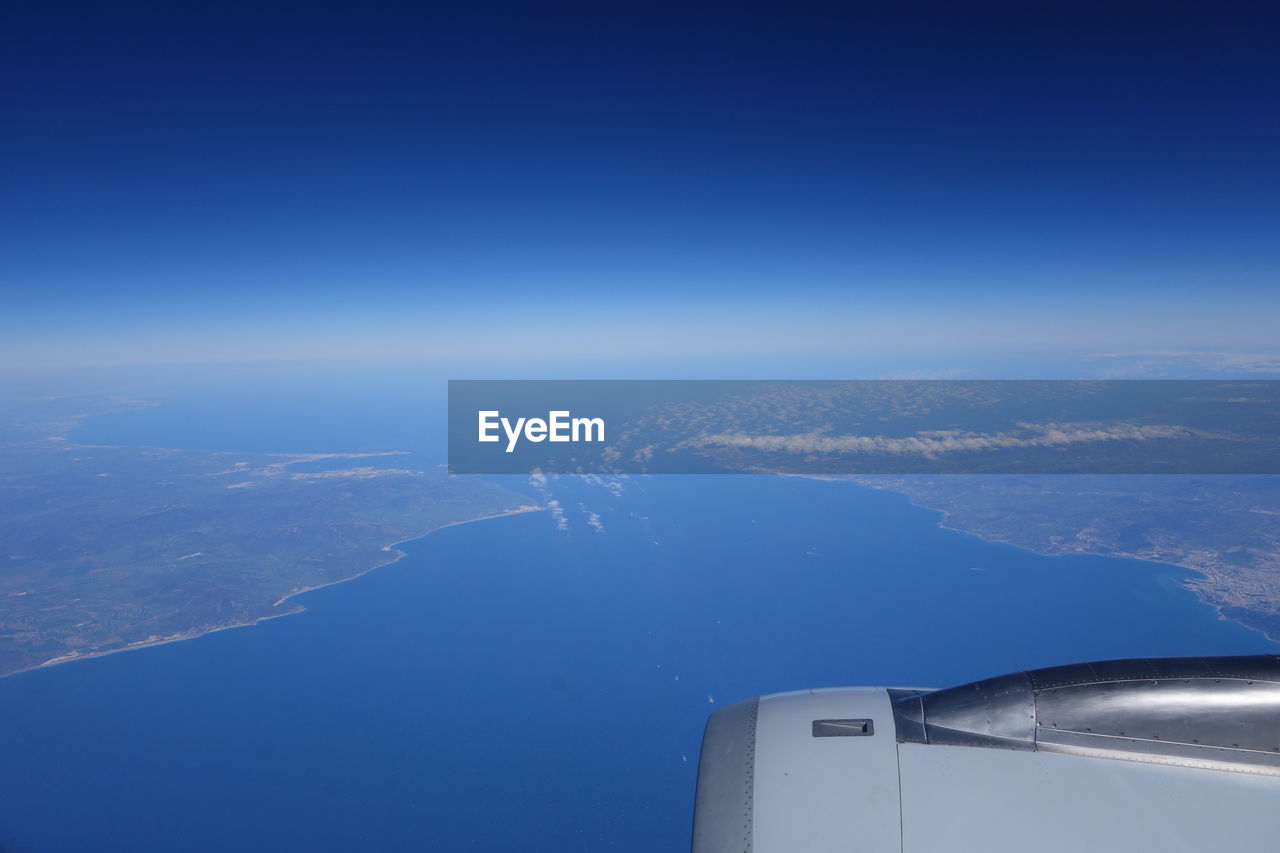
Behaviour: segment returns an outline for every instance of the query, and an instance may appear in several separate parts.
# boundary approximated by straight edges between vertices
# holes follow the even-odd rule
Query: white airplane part
[[[1033,670],[942,690],[835,688],[772,695],[727,705],[711,716],[702,742],[695,810],[692,853],[952,853],[971,850],[987,853],[1229,850],[1233,853],[1280,850],[1280,656],[1259,656],[1120,660]]]

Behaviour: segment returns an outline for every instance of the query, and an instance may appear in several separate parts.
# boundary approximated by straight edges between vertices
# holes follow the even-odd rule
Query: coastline
[[[1259,635],[1268,643],[1280,644],[1280,638],[1269,633],[1265,628],[1224,612],[1225,606],[1208,598],[1205,593],[1218,579],[1213,569],[1132,553],[1109,550],[1092,550],[1082,547],[1047,549],[958,525],[952,511],[920,501],[907,492],[885,487],[879,487],[835,477],[782,474],[832,482],[849,482],[859,487],[898,494],[910,505],[937,514],[936,524],[939,528],[975,537],[983,541],[1008,545],[1036,555],[1049,557],[1075,555],[1108,557],[1137,560],[1153,565],[1192,573],[1196,578],[1170,578],[1171,582],[1193,595],[1199,603],[1212,609],[1219,620],[1236,624]],[[305,612],[305,606],[291,600],[305,593],[355,580],[377,569],[399,562],[407,553],[397,547],[449,527],[532,512],[547,510],[544,506],[524,505],[510,510],[449,522],[380,546],[386,557],[346,577],[290,591],[271,603],[270,608],[279,610],[243,622],[198,628],[174,634],[153,637],[112,649],[82,652],[70,652],[28,667],[1,674],[3,678],[63,664],[188,640],[235,628],[251,627],[265,621]]]
[[[1220,621],[1230,622],[1262,636],[1267,642],[1280,645],[1280,637],[1273,636],[1263,628],[1226,614],[1223,605],[1207,599],[1203,588],[1217,580],[1211,572],[1203,567],[1157,559],[1147,556],[1127,552],[1111,551],[1102,552],[1079,548],[1053,551],[1043,550],[1026,544],[987,534],[977,530],[956,526],[951,522],[953,513],[945,509],[921,503],[908,493],[889,488],[875,487],[849,480],[860,487],[883,491],[890,491],[903,497],[911,506],[937,513],[940,517],[936,523],[939,528],[975,537],[983,541],[1007,545],[1044,557],[1076,555],[1104,557],[1135,560],[1151,564],[1184,570],[1199,576],[1200,582],[1192,580],[1176,580],[1177,586],[1193,595],[1203,605],[1212,609]],[[837,482],[835,478],[817,478]]]
[[[316,590],[348,582],[356,579],[385,566],[394,564],[406,556],[406,552],[399,550],[396,546],[412,541],[423,538],[435,532],[454,526],[539,511],[545,511],[544,507],[533,505],[526,505],[508,511],[451,522],[433,528],[423,533],[401,539],[381,547],[382,551],[396,554],[388,559],[347,578],[336,580],[290,592],[273,603],[272,607],[278,607],[293,597]],[[255,624],[263,619],[271,619],[306,611],[300,604],[298,609],[271,615],[247,624]]]
[[[258,617],[250,621],[199,629],[140,641],[117,648],[88,652],[74,652],[48,660],[33,666],[0,674],[0,679],[49,668],[55,666],[199,638],[223,631],[254,626],[266,621],[306,612],[306,608],[299,603],[281,612]],[[308,592],[352,581],[378,569],[399,562],[407,553],[397,548],[401,544],[424,538],[440,530],[455,526],[533,512],[545,511],[545,507],[534,505],[524,505],[511,510],[446,523],[417,534],[383,545],[380,550],[394,555],[348,577],[292,591],[272,603],[271,607],[280,607],[293,598]]]

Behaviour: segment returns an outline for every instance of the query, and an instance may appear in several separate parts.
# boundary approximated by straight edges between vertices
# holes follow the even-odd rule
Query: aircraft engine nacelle
[[[1262,656],[1117,660],[1028,671],[941,690],[838,688],[778,694],[731,704],[713,714],[704,733],[696,797],[692,853],[834,853],[838,851],[900,851],[904,853],[1108,851],[1280,851],[1280,656]]]

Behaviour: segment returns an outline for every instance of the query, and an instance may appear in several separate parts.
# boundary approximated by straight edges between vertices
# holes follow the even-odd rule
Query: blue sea
[[[405,559],[358,579],[302,595],[303,613],[192,640],[0,678],[0,851],[20,851],[676,851],[687,849],[700,735],[708,714],[724,703],[765,692],[850,684],[947,685],[1023,668],[1122,656],[1274,652],[1263,636],[1224,620],[1179,585],[1185,570],[1138,561],[1082,556],[1046,557],[939,527],[939,514],[912,506],[901,496],[848,484],[773,477],[553,478],[546,486],[564,513],[538,512],[450,527],[404,545]]]

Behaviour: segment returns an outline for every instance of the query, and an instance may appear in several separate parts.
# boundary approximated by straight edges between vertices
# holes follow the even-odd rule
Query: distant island
[[[0,676],[47,665],[193,637],[303,610],[291,597],[304,591],[353,578],[401,557],[394,545],[449,525],[540,509],[533,499],[488,482],[395,466],[399,453],[257,454],[75,444],[65,436],[86,415],[147,405],[141,401],[61,398],[41,401],[0,411]]]

